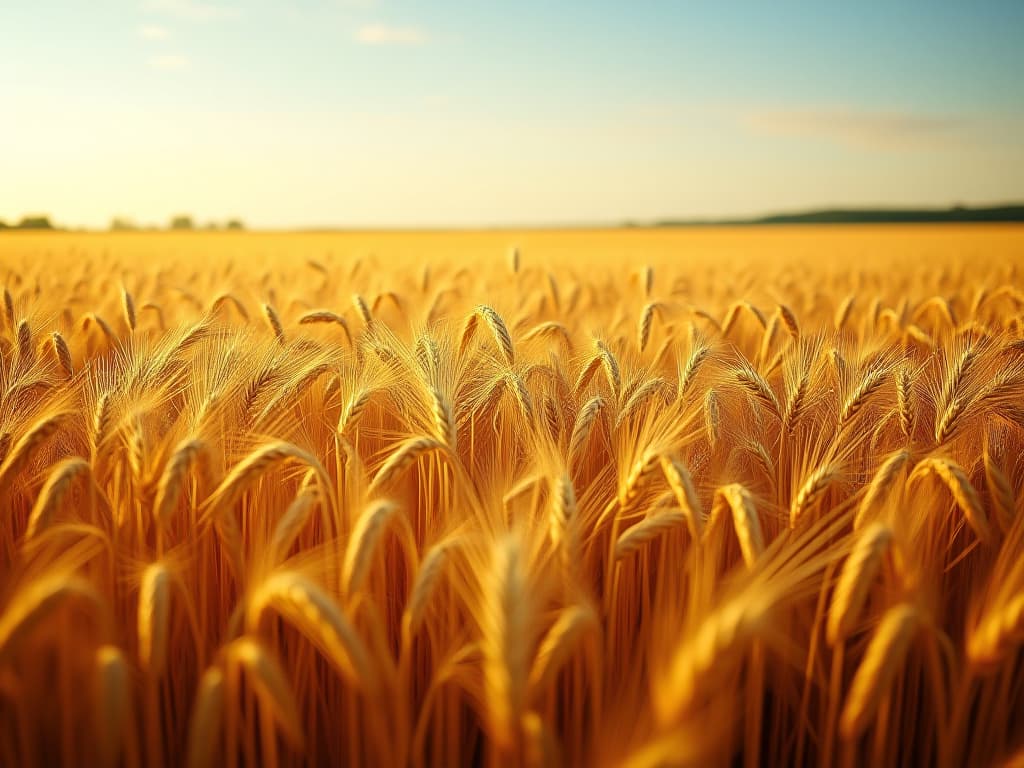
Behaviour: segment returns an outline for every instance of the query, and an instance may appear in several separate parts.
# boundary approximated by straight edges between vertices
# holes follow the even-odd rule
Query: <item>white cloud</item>
[[[379,24],[373,24],[364,26],[357,30],[355,38],[359,43],[369,45],[410,45],[424,42],[426,38],[424,31],[415,27],[402,27]]]
[[[169,30],[165,27],[158,25],[149,24],[147,25],[143,25],[138,28],[138,33],[143,39],[156,40],[165,39],[169,34]]]
[[[159,71],[170,72],[184,71],[190,68],[191,62],[187,57],[180,55],[161,55],[150,58],[149,62],[151,67]]]
[[[191,21],[207,21],[238,16],[239,11],[236,7],[204,2],[204,0],[145,0],[144,7],[148,10]]]

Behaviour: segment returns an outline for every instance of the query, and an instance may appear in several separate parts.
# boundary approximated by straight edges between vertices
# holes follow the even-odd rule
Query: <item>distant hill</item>
[[[1010,204],[1001,206],[972,208],[957,206],[946,209],[831,209],[783,214],[777,214],[754,218],[723,220],[669,220],[656,222],[655,226],[679,226],[699,224],[759,225],[782,224],[839,224],[874,223],[1014,222],[1024,223],[1024,204]]]

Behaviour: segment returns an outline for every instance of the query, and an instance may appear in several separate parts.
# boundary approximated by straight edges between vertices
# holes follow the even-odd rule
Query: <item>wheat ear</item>
[[[143,573],[139,590],[137,628],[140,664],[154,678],[159,678],[165,667],[168,653],[170,624],[170,600],[171,578],[169,570],[163,563],[155,562],[146,567]]]
[[[362,513],[356,522],[346,547],[342,568],[342,576],[343,594],[350,596],[357,592],[368,574],[374,552],[391,518],[398,511],[398,505],[388,500],[379,500],[370,504]]]
[[[826,626],[826,637],[829,645],[836,645],[849,635],[860,617],[872,586],[892,539],[891,528],[881,523],[874,523],[863,530],[859,535],[853,549],[842,567],[833,595]]]
[[[862,733],[876,714],[880,700],[888,691],[898,671],[902,667],[920,620],[917,609],[907,603],[889,609],[884,615],[869,644],[862,661],[855,674],[840,719],[840,730],[845,739],[852,740]]]
[[[987,543],[992,542],[992,532],[980,498],[961,467],[950,459],[943,457],[929,457],[919,462],[912,471],[909,483],[928,474],[933,474],[940,479],[950,492],[966,520],[982,542]]]
[[[91,467],[88,461],[79,457],[72,457],[61,462],[51,470],[30,513],[25,535],[26,541],[31,540],[48,527],[54,514],[74,481],[80,476],[90,477]]]
[[[278,571],[263,581],[253,592],[249,606],[247,620],[250,631],[256,631],[266,610],[272,610],[294,625],[297,630],[320,650],[336,669],[355,685],[371,694],[376,692],[378,681],[370,653],[350,621],[323,588],[306,577],[290,571]]]
[[[246,671],[253,688],[263,705],[271,711],[289,743],[296,749],[301,749],[304,742],[302,722],[295,699],[286,676],[279,663],[256,639],[243,637],[234,641],[223,650],[227,663],[237,665]]]

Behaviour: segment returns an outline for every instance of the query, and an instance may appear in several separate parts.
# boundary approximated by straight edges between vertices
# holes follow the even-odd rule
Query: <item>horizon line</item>
[[[643,229],[726,226],[825,224],[991,223],[1024,223],[1024,199],[979,205],[953,204],[945,206],[909,206],[891,205],[849,206],[835,205],[774,211],[766,213],[726,217],[692,217],[670,216],[635,218],[626,217],[613,221],[607,219],[591,221],[521,222],[462,224],[448,222],[439,224],[411,223],[352,224],[336,223],[303,224],[275,226],[248,225],[241,216],[230,216],[217,220],[206,220],[186,214],[173,214],[167,219],[184,218],[189,220],[189,226],[178,227],[149,223],[137,224],[128,217],[114,215],[107,227],[65,225],[53,222],[49,213],[28,213],[9,223],[0,217],[0,232],[48,231],[114,233],[176,232],[180,233],[239,232],[314,232],[450,231]],[[114,226],[120,220],[123,226]]]

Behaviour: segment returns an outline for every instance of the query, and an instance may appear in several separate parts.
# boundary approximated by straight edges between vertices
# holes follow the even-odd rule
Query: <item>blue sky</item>
[[[0,143],[0,219],[43,211],[70,225],[103,226],[114,214],[161,223],[178,211],[209,219],[240,216],[256,226],[416,226],[596,222],[667,217],[726,216],[826,205],[985,203],[1024,197],[1024,2],[898,3],[485,2],[368,0],[306,0],[290,3],[237,0],[13,0],[0,6]]]

